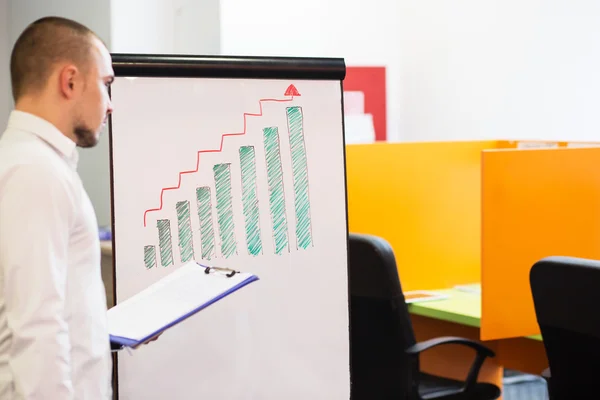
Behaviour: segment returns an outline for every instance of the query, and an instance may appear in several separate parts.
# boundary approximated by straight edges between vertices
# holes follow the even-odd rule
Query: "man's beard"
[[[77,146],[84,148],[88,148],[93,147],[97,144],[97,140],[96,135],[93,131],[81,125],[75,127],[74,132],[77,139]]]

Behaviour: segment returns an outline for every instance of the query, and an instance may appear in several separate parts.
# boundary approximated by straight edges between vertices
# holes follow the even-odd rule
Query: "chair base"
[[[419,394],[422,400],[428,400],[436,399],[443,400],[494,400],[499,398],[501,394],[501,390],[495,385],[488,383],[478,383],[471,388],[467,393],[462,391],[464,382],[454,380],[423,373],[421,373],[420,377]]]

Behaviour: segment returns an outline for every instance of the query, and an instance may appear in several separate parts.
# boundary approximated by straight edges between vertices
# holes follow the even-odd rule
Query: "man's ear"
[[[63,97],[68,98],[72,98],[75,94],[78,88],[78,79],[80,74],[76,66],[71,64],[69,65],[65,65],[59,72],[59,91]]]

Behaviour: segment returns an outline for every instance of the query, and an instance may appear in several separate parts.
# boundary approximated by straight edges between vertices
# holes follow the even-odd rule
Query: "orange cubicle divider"
[[[573,141],[569,142],[563,141],[530,140],[529,140],[499,140],[497,148],[515,148],[522,149],[545,148],[571,148],[594,147],[598,147],[598,143],[592,142]]]
[[[498,148],[497,141],[480,141],[476,142],[423,142],[381,143],[358,145],[348,145],[346,149],[350,232],[373,234],[385,238],[393,247],[404,291],[450,287],[454,285],[480,281],[481,161],[481,150]]]
[[[482,305],[481,340],[491,340],[539,334],[529,283],[529,272],[532,265],[541,258],[554,255],[572,256],[600,259],[600,174],[598,170],[600,163],[600,148],[567,148],[561,147],[553,149],[509,150],[491,150],[482,152],[482,273]]]

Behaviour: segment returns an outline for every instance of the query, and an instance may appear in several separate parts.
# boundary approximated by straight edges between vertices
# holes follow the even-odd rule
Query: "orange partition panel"
[[[573,142],[557,141],[529,140],[499,140],[497,148],[515,148],[522,149],[545,148],[558,148],[567,147],[571,148],[590,147],[596,147],[600,146],[600,143],[594,142],[585,142],[577,141]]]
[[[496,148],[496,141],[473,142],[381,143],[361,145],[348,145],[346,152],[350,232],[368,233],[383,237],[390,243],[394,250],[400,276],[404,290],[444,288],[459,284],[480,281],[480,236],[481,150]]]
[[[600,148],[580,148],[574,149],[560,148],[558,149],[508,150],[483,151],[482,163],[482,307],[481,340],[491,340],[539,334],[529,283],[529,271],[533,264],[543,257],[555,255],[573,256],[600,259],[600,174],[598,170],[600,163]]]
[[[540,148],[549,148],[564,147],[565,143],[563,142],[550,141],[532,140],[500,140],[498,143],[498,148],[511,148],[515,149],[517,148],[521,149]]]

